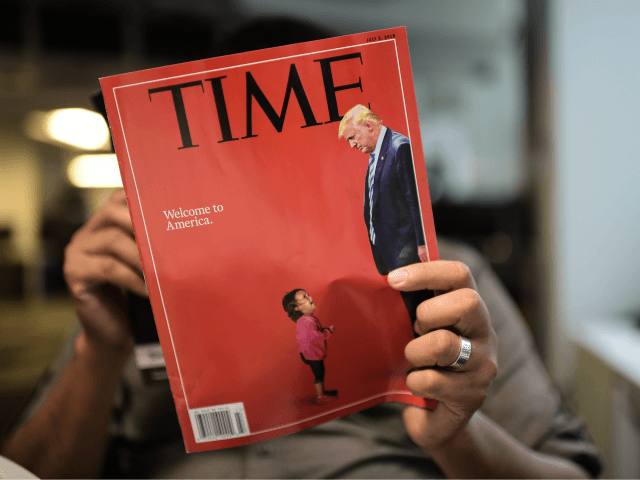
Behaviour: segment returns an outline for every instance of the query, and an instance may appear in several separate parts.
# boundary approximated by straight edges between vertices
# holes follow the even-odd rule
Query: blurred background
[[[0,0],[0,435],[19,412],[54,356],[74,317],[61,270],[65,243],[119,182],[105,123],[92,113],[91,94],[99,88],[99,77],[217,55],[217,47],[236,29],[260,17],[299,19],[340,35],[404,25],[407,29],[437,234],[469,243],[487,257],[522,309],[536,343],[555,382],[588,423],[593,436],[608,458],[607,476],[637,478],[640,474],[640,329],[637,322],[640,311],[640,244],[640,156],[635,139],[640,131],[640,97],[636,92],[640,69],[640,2],[585,0],[398,0],[394,2],[318,0]]]

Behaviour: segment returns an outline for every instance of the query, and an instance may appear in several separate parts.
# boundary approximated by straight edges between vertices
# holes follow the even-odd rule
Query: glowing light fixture
[[[73,185],[80,188],[111,188],[122,187],[122,184],[117,161],[115,154],[86,154],[77,156],[70,161],[67,170],[67,176]]]
[[[52,143],[61,143],[85,150],[100,150],[109,148],[109,131],[106,123],[100,114],[81,108],[69,108],[53,110],[48,112],[36,111],[30,113],[25,120],[24,128],[27,135],[37,140]]]

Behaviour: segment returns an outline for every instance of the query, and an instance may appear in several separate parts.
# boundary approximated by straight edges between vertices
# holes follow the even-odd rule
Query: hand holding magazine
[[[217,477],[222,478],[391,478],[490,477],[575,478],[600,472],[597,452],[578,421],[565,413],[528,337],[523,318],[485,262],[473,252],[442,240],[442,256],[456,261],[438,261],[422,163],[406,168],[420,150],[403,29],[395,29],[137,73],[106,80],[105,90],[127,194],[117,190],[73,238],[65,253],[65,276],[83,329],[69,339],[67,355],[40,393],[28,420],[4,442],[2,453],[43,478],[99,475],[115,478]],[[135,352],[143,373],[130,361],[134,337],[146,343],[158,338],[136,330],[147,301],[124,308],[125,290],[146,297],[143,264],[187,450],[214,450],[197,455],[185,454],[168,388],[152,383],[163,378],[158,350]],[[498,349],[492,321],[501,335],[500,356],[503,367],[495,380]],[[415,228],[416,198],[423,218],[423,232]],[[442,295],[422,301],[416,292],[438,290]],[[395,48],[366,51],[392,39]],[[381,404],[355,412],[365,406],[396,400],[409,405]],[[320,71],[302,64],[309,55]],[[404,117],[390,106],[403,105]],[[397,212],[397,223],[388,218],[389,211]],[[368,66],[388,68],[372,74]],[[285,435],[317,423],[316,428]],[[409,395],[438,399],[439,404]]]

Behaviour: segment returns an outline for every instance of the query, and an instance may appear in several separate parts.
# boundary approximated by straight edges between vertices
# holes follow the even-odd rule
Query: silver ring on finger
[[[471,342],[466,338],[460,335],[459,337],[461,341],[461,345],[460,352],[457,358],[450,366],[451,367],[459,368],[465,365],[470,358],[471,350]]]

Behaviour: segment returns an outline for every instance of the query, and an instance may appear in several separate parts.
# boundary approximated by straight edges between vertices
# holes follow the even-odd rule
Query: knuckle
[[[486,391],[483,390],[476,393],[477,394],[472,397],[474,398],[469,399],[469,403],[470,411],[476,412],[474,411],[476,411],[483,405],[486,400],[488,395]]]
[[[415,378],[417,377],[416,372],[411,372],[407,377],[406,381],[407,387],[412,394],[416,396],[420,396],[420,392],[419,383],[417,379]]]
[[[467,313],[480,309],[482,305],[482,300],[480,296],[476,290],[469,288],[464,288],[459,291],[461,296],[464,303],[464,308]]]
[[[64,260],[65,267],[72,256],[73,254],[73,240],[76,235],[75,233],[72,238],[70,243],[65,246],[64,251]]]
[[[74,273],[73,263],[76,255],[76,245],[74,239],[79,233],[75,233],[72,238],[71,242],[65,246],[64,250],[63,273],[64,277],[68,280],[73,277]]]
[[[421,370],[409,374],[406,381],[407,387],[411,392],[413,394],[417,396],[427,396],[434,391],[435,384],[432,370]]]
[[[418,336],[422,336],[428,332],[428,327],[423,324],[424,323],[419,320],[417,320],[414,325],[414,331]]]
[[[498,350],[499,344],[499,340],[497,335],[492,325],[489,328],[490,332],[489,333],[489,339],[488,344],[492,351],[497,352]],[[496,354],[495,358],[496,364],[497,362],[497,356]]]
[[[68,283],[70,278],[71,278],[73,274],[73,270],[70,263],[69,256],[67,255],[67,251],[65,248],[65,259],[63,265],[63,275],[67,281]]]
[[[118,228],[113,227],[109,229],[109,231],[108,235],[105,235],[105,239],[104,239],[107,246],[116,246],[120,244],[121,243],[120,232]]]
[[[457,261],[454,264],[457,272],[457,276],[462,280],[466,282],[467,281],[468,281],[472,278],[472,274],[471,271],[468,266],[464,263]]]
[[[109,257],[109,258],[104,259],[102,263],[101,268],[102,273],[105,278],[111,278],[115,273],[117,269],[117,263],[115,259]]]
[[[433,366],[436,362],[437,356],[434,357],[435,351],[431,343],[425,342],[426,338],[424,337],[411,341],[405,348],[405,356],[408,362],[415,367]]]
[[[110,195],[108,203],[114,203],[121,202],[125,196],[124,190],[122,189],[117,189]]]
[[[409,363],[415,366],[415,365],[417,361],[417,352],[416,343],[415,341],[411,341],[406,345],[405,350],[405,357]]]
[[[477,373],[476,376],[477,385],[483,390],[487,390],[496,376],[498,371],[497,366],[495,363],[487,359]]]
[[[72,281],[68,281],[68,288],[73,298],[77,298],[81,296],[81,295],[85,290],[85,289],[84,285],[80,282]]]
[[[104,204],[95,214],[100,215],[106,220],[108,220],[112,218],[115,212],[116,208],[116,204],[112,201],[114,193],[112,195],[109,201]]]
[[[421,323],[421,319],[427,318],[428,316],[428,307],[427,302],[421,302],[416,308],[416,320],[415,325],[419,325]]]
[[[75,246],[82,243],[82,237],[85,227],[83,226],[78,230],[73,233],[69,241],[65,247],[64,252],[65,256],[71,255],[73,250]]]
[[[438,353],[443,354],[448,356],[454,353],[454,351],[457,355],[457,350],[458,346],[456,342],[457,338],[450,332],[446,330],[439,330],[432,332],[434,348]]]
[[[448,335],[448,340],[447,350],[446,352],[447,356],[453,360],[449,364],[456,360],[460,353],[461,347],[461,342],[458,336]]]
[[[489,363],[487,370],[487,377],[489,382],[491,382],[496,376],[498,372],[498,368],[497,364],[491,361],[487,362]]]

